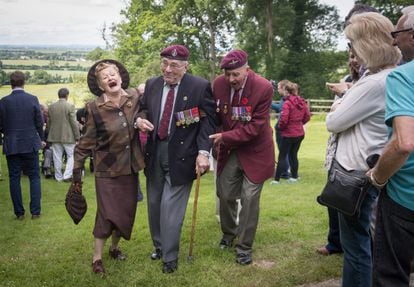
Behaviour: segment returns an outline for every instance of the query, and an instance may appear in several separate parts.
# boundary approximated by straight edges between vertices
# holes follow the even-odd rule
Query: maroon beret
[[[241,50],[233,50],[229,52],[228,52],[224,58],[222,60],[220,65],[221,69],[226,69],[230,70],[235,69],[241,67],[247,63],[248,54],[245,51]]]
[[[167,47],[161,51],[160,56],[163,57],[175,60],[182,60],[186,61],[188,59],[189,55],[189,51],[185,46],[181,45],[172,45],[168,47]]]

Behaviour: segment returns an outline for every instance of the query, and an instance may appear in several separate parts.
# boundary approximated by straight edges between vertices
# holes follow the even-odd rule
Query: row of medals
[[[176,126],[178,127],[182,125],[189,125],[200,121],[200,118],[197,111],[196,115],[193,116],[191,110],[187,110],[190,112],[186,113],[185,111],[176,113],[178,119],[176,122]]]

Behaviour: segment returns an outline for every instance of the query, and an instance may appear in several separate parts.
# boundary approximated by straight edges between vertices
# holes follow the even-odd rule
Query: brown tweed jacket
[[[75,148],[74,165],[74,177],[76,172],[83,168],[85,160],[92,154],[93,156],[96,177],[113,177],[135,173],[144,168],[144,162],[140,144],[138,130],[133,128],[134,119],[139,107],[139,97],[135,90],[129,90],[122,95],[119,107],[114,106],[110,101],[104,102],[104,96],[99,96],[94,102],[89,102],[86,106],[87,115],[83,133],[78,144]]]

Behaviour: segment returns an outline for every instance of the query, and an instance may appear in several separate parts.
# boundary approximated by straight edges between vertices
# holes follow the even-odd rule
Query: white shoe
[[[272,180],[270,183],[270,185],[275,185],[280,184],[280,182],[275,180]]]
[[[296,178],[290,178],[286,181],[289,183],[297,183],[298,181],[298,179]]]

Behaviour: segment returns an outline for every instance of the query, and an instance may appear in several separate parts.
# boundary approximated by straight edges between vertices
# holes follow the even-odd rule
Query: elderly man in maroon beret
[[[274,172],[274,146],[269,114],[269,110],[273,95],[272,83],[250,70],[247,62],[248,54],[241,50],[232,50],[224,57],[221,63],[224,74],[218,77],[213,84],[213,92],[216,104],[216,111],[221,121],[221,132],[209,136],[214,139],[214,144],[219,146],[217,173],[217,192],[220,199],[220,209],[221,227],[223,235],[220,244],[221,249],[231,248],[234,240],[238,237],[236,248],[236,262],[242,265],[249,265],[252,261],[252,247],[256,232],[259,215],[260,194],[264,181],[272,176]],[[241,211],[239,217],[239,227],[236,223],[237,205],[235,199],[241,198]]]
[[[207,80],[187,74],[189,51],[184,45],[172,45],[161,51],[161,69],[162,75],[151,79],[147,81],[144,94],[141,99],[142,105],[136,121],[137,128],[150,134],[146,145],[146,165],[145,172],[147,179],[147,194],[149,225],[153,243],[155,249],[151,255],[152,260],[163,259],[162,271],[167,274],[176,271],[178,264],[178,255],[181,229],[193,181],[197,172],[203,173],[209,169],[209,153],[213,141],[208,137],[216,130],[216,116],[214,112],[214,101],[210,84]]]

